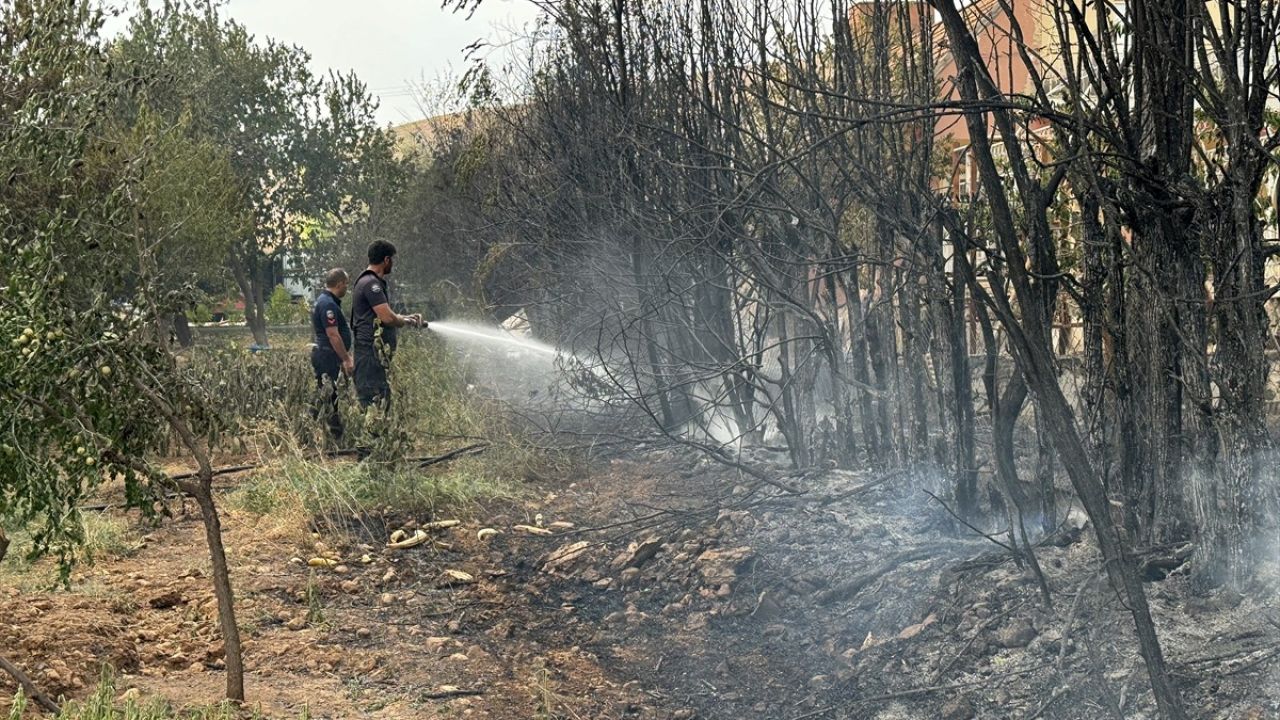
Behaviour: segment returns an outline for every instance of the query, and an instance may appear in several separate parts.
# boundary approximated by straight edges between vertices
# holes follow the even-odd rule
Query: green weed
[[[462,459],[451,467],[432,471],[367,463],[315,460],[298,453],[268,466],[243,483],[228,499],[229,506],[235,509],[273,518],[283,524],[300,529],[314,525],[334,530],[347,526],[349,520],[388,508],[434,516],[447,509],[458,511],[483,500],[513,496],[515,492],[511,485],[486,473],[483,466],[472,459]]]
[[[321,595],[317,585],[314,569],[310,574],[306,590],[307,610],[306,621],[309,625],[317,627],[323,625],[326,621]]]

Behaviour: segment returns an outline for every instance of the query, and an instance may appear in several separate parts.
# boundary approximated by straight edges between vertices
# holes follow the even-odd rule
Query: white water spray
[[[562,353],[554,347],[534,340],[518,337],[499,329],[460,323],[441,321],[430,321],[427,329],[446,335],[459,335],[490,342],[511,345],[521,349],[554,356]]]

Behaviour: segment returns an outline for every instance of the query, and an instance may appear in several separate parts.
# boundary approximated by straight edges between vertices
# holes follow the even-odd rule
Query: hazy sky
[[[449,73],[460,74],[465,69],[463,49],[479,39],[502,45],[535,19],[536,11],[528,0],[485,0],[470,21],[462,14],[441,9],[441,0],[230,0],[223,10],[259,38],[269,37],[305,48],[312,56],[312,70],[321,75],[329,69],[353,70],[382,101],[377,118],[384,123],[398,124],[424,116],[412,88],[432,83]]]

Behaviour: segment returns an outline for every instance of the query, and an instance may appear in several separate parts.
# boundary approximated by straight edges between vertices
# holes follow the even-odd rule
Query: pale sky
[[[377,118],[383,123],[398,124],[424,117],[415,89],[450,76],[459,77],[466,68],[464,49],[479,39],[499,47],[485,50],[494,66],[501,64],[503,47],[534,22],[537,12],[529,0],[485,0],[469,21],[465,14],[442,9],[440,0],[229,0],[222,10],[260,39],[268,37],[304,48],[312,55],[312,71],[323,76],[329,69],[354,70],[374,94],[382,99]]]

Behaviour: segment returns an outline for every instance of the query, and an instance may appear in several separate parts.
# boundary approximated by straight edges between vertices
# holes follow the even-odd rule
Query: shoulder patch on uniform
[[[371,291],[379,293],[382,292],[382,288],[380,284],[376,283],[371,283]]]

